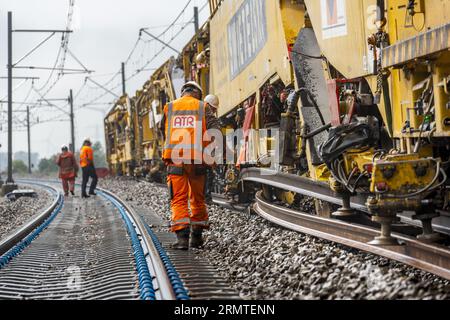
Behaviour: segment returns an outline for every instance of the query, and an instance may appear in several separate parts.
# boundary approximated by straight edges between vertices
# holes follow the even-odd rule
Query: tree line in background
[[[59,167],[55,164],[59,153],[58,153],[48,158],[42,158],[38,165],[38,172],[45,175],[52,174],[58,172]],[[107,167],[106,159],[106,155],[100,142],[96,142],[92,147],[94,151],[94,161],[97,168]],[[28,166],[21,160],[13,160],[13,173],[18,174],[26,174],[28,171]],[[79,151],[77,151],[75,155],[76,159],[79,160]]]

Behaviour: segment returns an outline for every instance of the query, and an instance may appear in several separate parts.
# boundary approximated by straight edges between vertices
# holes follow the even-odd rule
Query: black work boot
[[[176,232],[177,240],[178,241],[173,244],[172,243],[172,248],[178,250],[188,250],[189,248],[189,235],[190,237],[189,229],[183,229],[185,230],[178,231]]]
[[[202,236],[203,230],[203,228],[195,226],[193,226],[192,229],[190,245],[191,248],[195,248],[198,249],[202,247],[204,243]]]

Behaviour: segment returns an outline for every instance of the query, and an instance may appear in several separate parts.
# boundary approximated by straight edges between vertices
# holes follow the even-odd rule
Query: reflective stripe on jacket
[[[190,161],[195,160],[201,162],[203,157],[203,150],[206,146],[208,142],[203,141],[203,136],[206,131],[205,108],[205,104],[201,101],[189,96],[185,96],[165,106],[164,110],[165,126],[165,142],[163,156],[163,160],[173,160]]]

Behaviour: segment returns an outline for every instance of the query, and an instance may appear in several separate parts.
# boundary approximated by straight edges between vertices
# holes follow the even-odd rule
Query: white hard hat
[[[187,88],[194,88],[198,90],[202,95],[203,93],[203,91],[200,85],[194,81],[189,81],[182,86],[181,90],[182,94]]]
[[[203,100],[207,103],[212,107],[216,109],[218,109],[219,105],[219,98],[215,95],[211,94],[207,96],[205,96],[207,97]]]
[[[85,139],[82,141],[87,142],[91,143],[91,141],[90,137],[85,137],[87,138],[83,138]]]
[[[64,143],[61,147],[61,151],[63,149],[69,149],[67,145],[65,144]]]

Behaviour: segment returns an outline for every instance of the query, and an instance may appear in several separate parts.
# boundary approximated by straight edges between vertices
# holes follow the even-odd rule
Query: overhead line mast
[[[8,62],[7,66],[8,88],[8,158],[7,179],[5,184],[2,187],[2,194],[4,195],[18,188],[15,182],[14,184],[12,162],[12,146],[13,118],[13,112],[12,108],[13,102],[13,68],[19,68],[21,67],[16,65],[23,60],[36,50],[42,43],[35,47],[16,63],[13,63],[13,54],[12,50],[13,40],[13,33],[49,33],[53,34],[60,33],[66,34],[72,32],[71,30],[49,30],[37,29],[33,30],[25,29],[19,29],[13,30],[12,23],[12,12],[8,11],[7,28],[8,33],[7,40],[7,49]],[[28,115],[26,119],[30,119]],[[48,36],[45,41],[49,39]],[[29,108],[27,108],[27,109],[29,113]]]

